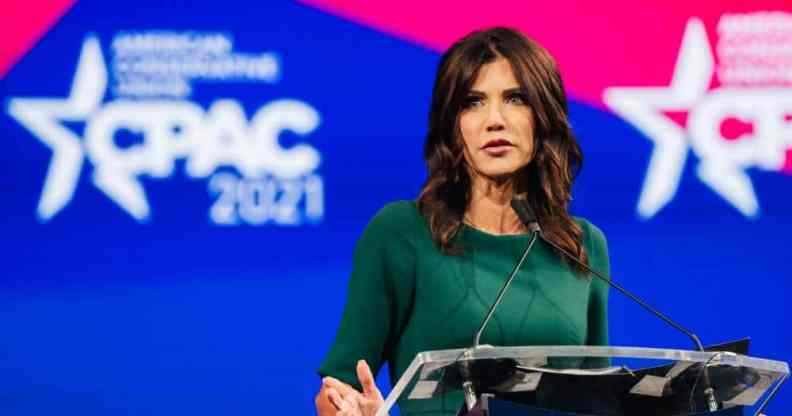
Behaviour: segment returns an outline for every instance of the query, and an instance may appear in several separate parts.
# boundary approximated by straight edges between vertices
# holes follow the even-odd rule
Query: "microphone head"
[[[541,232],[541,228],[534,212],[527,200],[516,197],[511,200],[511,205],[520,220],[530,231],[538,233]]]
[[[511,204],[512,207],[521,221],[527,226],[532,223],[536,223],[537,221],[536,217],[533,210],[525,199],[516,197],[512,199]]]

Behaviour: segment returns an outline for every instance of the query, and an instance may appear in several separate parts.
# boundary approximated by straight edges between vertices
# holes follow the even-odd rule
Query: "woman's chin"
[[[480,171],[479,173],[481,177],[489,181],[496,183],[503,183],[508,181],[513,178],[518,169],[512,170],[498,170]]]
[[[521,166],[514,164],[494,164],[494,166],[485,166],[481,169],[479,171],[480,174],[489,178],[498,179],[500,180],[509,178],[516,174],[520,170]]]

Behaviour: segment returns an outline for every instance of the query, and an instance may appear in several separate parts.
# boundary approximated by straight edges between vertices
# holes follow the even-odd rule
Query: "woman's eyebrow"
[[[519,87],[514,87],[512,88],[506,89],[502,91],[502,95],[507,95],[517,93],[522,93],[523,89]],[[486,93],[481,91],[475,90],[470,90],[467,95],[482,96],[482,97],[486,96]]]

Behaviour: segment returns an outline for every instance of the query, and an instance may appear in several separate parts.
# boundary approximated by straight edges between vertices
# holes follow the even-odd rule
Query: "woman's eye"
[[[465,109],[470,108],[477,107],[483,104],[483,100],[479,97],[467,97],[464,102],[463,106]]]
[[[507,97],[506,101],[510,103],[521,104],[526,104],[527,101],[523,95],[519,94],[514,94]]]

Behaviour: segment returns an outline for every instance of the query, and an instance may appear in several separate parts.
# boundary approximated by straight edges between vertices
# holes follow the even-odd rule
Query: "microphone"
[[[640,298],[617,283],[599,273],[548,238],[542,233],[540,225],[534,212],[527,200],[520,198],[514,198],[510,203],[523,224],[536,235],[559,252],[565,257],[606,283],[648,311],[691,339],[699,351],[706,352],[698,336],[694,333],[681,325],[647,303]],[[712,412],[718,410],[718,404],[714,394],[714,390],[711,386],[709,375],[706,364],[703,366],[703,383],[705,388],[704,392],[706,396],[708,408]]]
[[[497,308],[501,303],[506,293],[526,259],[534,244],[537,238],[538,234],[537,230],[531,229],[532,233],[531,238],[522,253],[520,258],[513,268],[508,277],[500,289],[494,301],[480,325],[474,337],[472,348],[465,351],[464,355],[467,359],[470,355],[470,350],[480,347],[480,339],[484,330],[493,316]],[[463,380],[462,385],[467,409],[469,413],[474,409],[477,403],[477,397],[472,379],[470,364],[469,360],[463,360],[460,364],[460,374]],[[514,207],[514,199],[511,206]]]
[[[533,233],[519,260],[513,268],[509,276],[502,286],[497,295],[496,299],[489,309],[487,314],[479,327],[474,337],[473,348],[479,347],[481,335],[494,314],[495,311],[502,301],[503,298],[522,265],[526,259],[536,240],[539,232],[533,232]]]

